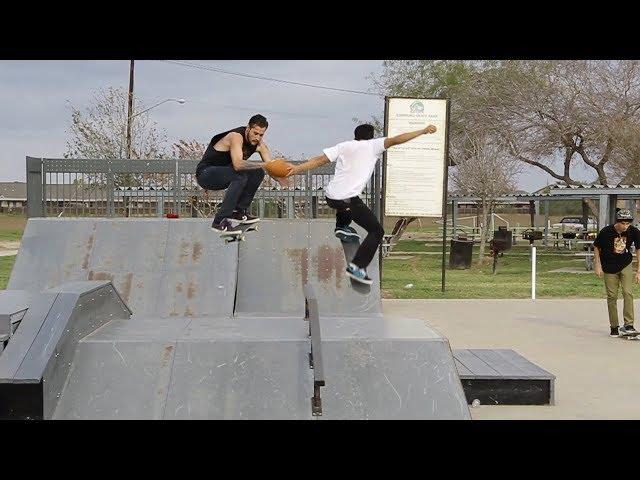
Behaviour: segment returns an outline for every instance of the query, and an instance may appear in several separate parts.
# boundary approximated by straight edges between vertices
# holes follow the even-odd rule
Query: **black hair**
[[[253,125],[257,125],[257,126],[262,128],[266,128],[268,127],[268,123],[267,118],[260,114],[256,114],[250,118],[248,125],[250,129]]]
[[[368,140],[373,139],[374,135],[374,127],[369,124],[364,124],[357,126],[354,133],[355,140]]]

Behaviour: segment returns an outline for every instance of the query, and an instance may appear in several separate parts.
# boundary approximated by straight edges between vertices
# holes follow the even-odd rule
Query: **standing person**
[[[634,309],[632,288],[634,276],[632,265],[633,258],[629,248],[635,243],[636,250],[640,249],[640,231],[632,225],[633,216],[630,210],[622,209],[616,212],[615,223],[601,229],[594,242],[594,267],[596,275],[600,278],[604,277],[604,281],[607,297],[608,314],[610,323],[610,336],[629,336],[638,334],[634,327]],[[621,284],[623,295],[623,325],[619,326],[617,307],[618,290]],[[635,275],[635,283],[640,283],[640,269]]]
[[[367,235],[346,269],[347,275],[359,282],[370,285],[374,281],[366,274],[366,269],[372,260],[384,234],[383,228],[375,215],[359,197],[373,173],[378,158],[386,149],[409,141],[423,134],[434,134],[437,128],[432,124],[423,129],[388,138],[384,137],[374,138],[374,126],[367,124],[356,126],[353,140],[343,142],[323,150],[323,154],[312,158],[301,164],[289,167],[288,176],[293,175],[322,166],[330,162],[336,163],[334,176],[325,189],[325,195],[328,206],[336,210],[336,220],[335,235],[343,241],[359,236],[350,225],[352,220],[367,231]]]

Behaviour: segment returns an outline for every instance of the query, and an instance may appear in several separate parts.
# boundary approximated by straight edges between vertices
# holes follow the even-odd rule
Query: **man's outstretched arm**
[[[323,154],[312,158],[305,162],[301,164],[297,165],[291,165],[287,174],[287,176],[295,175],[301,173],[305,171],[314,169],[324,165],[330,162],[329,158],[323,153]]]
[[[423,134],[434,134],[437,130],[434,125],[428,125],[426,128],[411,132],[404,133],[393,137],[389,137],[385,139],[384,144],[384,148],[387,149],[392,146],[401,144],[409,141]]]

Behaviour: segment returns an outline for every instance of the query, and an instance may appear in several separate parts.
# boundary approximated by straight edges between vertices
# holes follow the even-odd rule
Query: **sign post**
[[[383,181],[383,215],[405,217],[443,217],[442,291],[445,291],[445,268],[447,217],[449,105],[449,99],[387,97],[385,104],[385,136],[390,137],[424,128],[430,124],[435,125],[438,130],[433,134],[420,136],[406,143],[392,147],[385,152],[383,163],[384,172]]]

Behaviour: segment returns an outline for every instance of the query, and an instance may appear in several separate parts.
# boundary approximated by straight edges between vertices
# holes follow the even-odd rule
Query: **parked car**
[[[578,216],[573,216],[569,217],[564,217],[557,223],[551,224],[551,228],[560,230],[563,238],[574,238],[579,234],[584,231],[584,226],[582,222],[582,217]],[[596,219],[592,217],[587,217],[587,232],[597,231],[597,223]]]
[[[582,230],[584,227],[581,217],[571,216],[573,217],[564,217],[557,223],[552,224],[552,228],[556,228],[565,231],[569,231],[573,230],[576,231]],[[592,217],[588,217],[587,222],[587,231],[597,230],[597,220]]]

